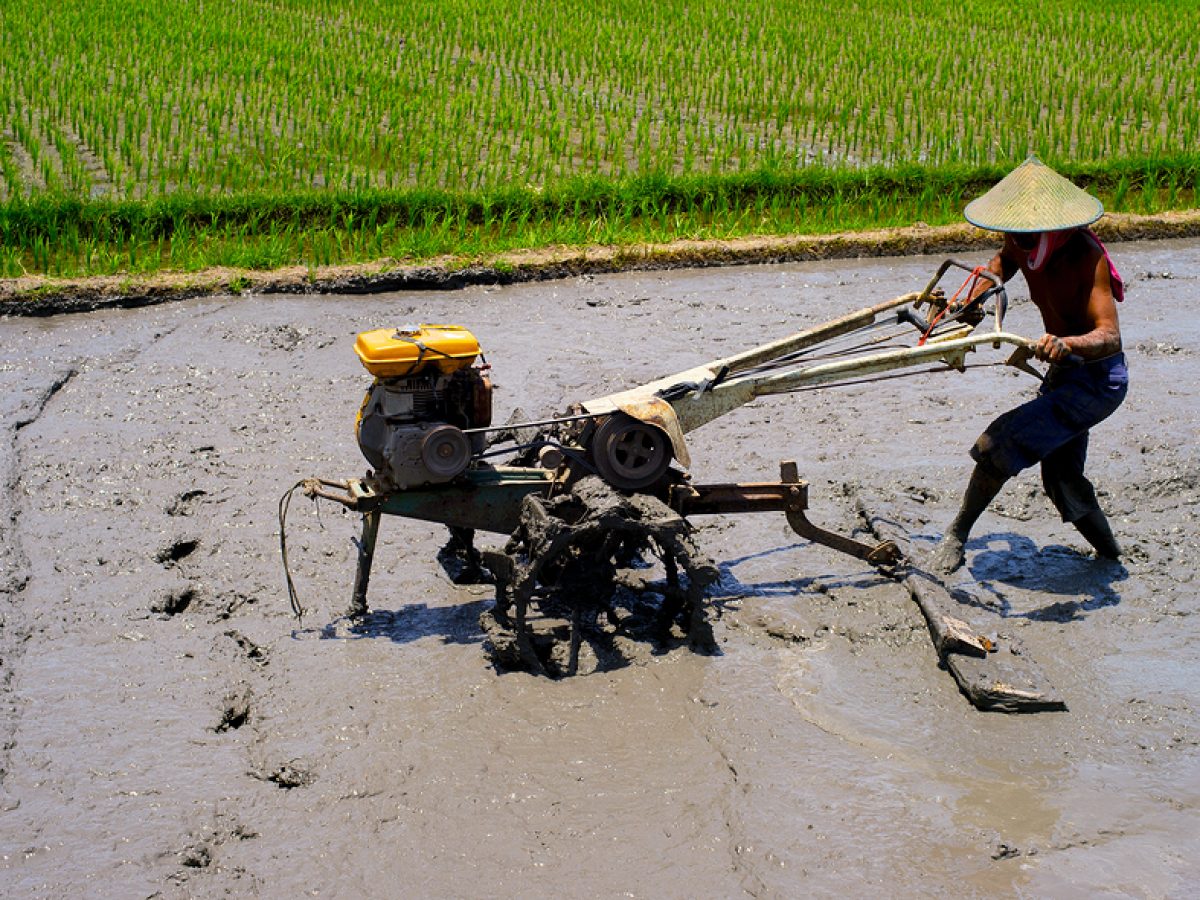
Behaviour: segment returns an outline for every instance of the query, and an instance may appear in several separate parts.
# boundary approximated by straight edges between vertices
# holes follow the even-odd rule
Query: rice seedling
[[[1012,0],[889,0],[838,7],[788,0],[735,4],[690,0],[637,4],[541,2],[514,9],[480,0],[311,0],[146,3],[123,0],[9,0],[0,14],[0,206],[29,223],[32,209],[51,210],[60,230],[72,214],[87,241],[117,241],[129,265],[155,260],[121,225],[144,216],[156,240],[220,245],[260,238],[275,250],[256,250],[251,259],[336,260],[342,253],[418,255],[460,246],[485,247],[488,231],[507,237],[553,216],[593,216],[575,232],[581,242],[643,218],[654,237],[728,227],[818,230],[858,222],[896,221],[899,203],[924,220],[953,215],[969,188],[1034,152],[1101,185],[1130,179],[1117,200],[1138,210],[1194,204],[1200,129],[1196,61],[1200,56],[1200,5],[1193,0],[1026,5]],[[115,256],[62,247],[43,225],[5,234],[2,274],[55,262],[66,271],[84,271]],[[758,173],[794,176],[811,171],[906,173],[856,184],[856,193],[795,190],[788,178],[761,181],[758,191],[780,191],[764,203],[740,187]],[[622,205],[583,197],[568,211],[544,198],[582,177],[645,195]],[[211,198],[245,197],[237,232],[215,231],[197,220]],[[683,209],[661,186],[703,176],[728,182]],[[189,230],[149,213],[173,196]],[[360,207],[396,218],[385,233],[359,215]],[[164,264],[222,255],[169,251]],[[959,192],[924,191],[948,172]],[[51,241],[50,249],[32,253],[37,234]],[[1154,166],[1153,186],[1135,166]],[[423,197],[442,191],[442,211]]]

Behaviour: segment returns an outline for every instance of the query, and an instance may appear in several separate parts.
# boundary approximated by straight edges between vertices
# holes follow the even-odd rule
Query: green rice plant
[[[1118,180],[1111,199],[1110,208],[1114,211],[1124,211],[1126,198],[1130,189],[1130,181],[1127,175],[1122,174]]]
[[[61,196],[145,205],[145,209],[58,205],[53,217],[81,216],[80,236],[112,242],[142,266],[155,259],[132,235],[134,221],[156,221],[170,197],[194,229],[171,239],[164,264],[210,258],[203,246],[266,238],[272,260],[289,239],[304,261],[407,247],[477,247],[482,224],[498,235],[619,235],[641,218],[655,232],[713,227],[810,229],[842,224],[949,216],[970,193],[1036,149],[1048,162],[1115,186],[1114,203],[1144,209],[1195,202],[1200,123],[1195,59],[1200,58],[1200,9],[1193,0],[1020,5],[1016,0],[890,0],[839,7],[779,0],[742,4],[681,0],[619,6],[567,0],[530,6],[514,28],[510,9],[479,0],[296,0],[239,6],[234,17],[201,0],[152,5],[115,0],[10,0],[0,18],[0,107],[13,113],[0,123],[0,205],[31,221],[22,204]],[[813,172],[889,172],[890,183],[863,187],[868,198],[841,192]],[[572,231],[564,206],[540,204],[583,175],[596,181],[569,214],[595,219]],[[356,204],[340,222],[320,195],[366,197],[365,210],[396,218],[386,237]],[[1155,159],[1159,190],[1140,190],[1141,177],[1122,165]],[[940,189],[960,166],[979,174],[950,196]],[[241,205],[213,206],[215,220],[204,227],[201,198],[242,198]],[[426,191],[441,192],[448,205],[426,220]],[[291,217],[292,237],[269,230],[277,215]],[[312,212],[327,216],[325,238],[314,239]],[[667,178],[677,194],[665,199],[651,181]],[[691,195],[688,179],[703,177],[707,193]],[[30,243],[18,235],[19,259],[30,263]],[[111,255],[79,251],[77,260],[111,259]],[[639,191],[646,204],[613,199]],[[256,204],[265,212],[256,218],[237,211]],[[232,216],[239,228],[212,232]],[[1132,179],[1121,191],[1118,170]]]

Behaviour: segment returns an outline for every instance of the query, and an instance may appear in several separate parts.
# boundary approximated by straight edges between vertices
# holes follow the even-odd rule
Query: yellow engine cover
[[[471,365],[479,355],[480,349],[478,341],[470,331],[458,325],[423,324],[418,326],[403,326],[398,329],[380,329],[360,333],[357,337],[355,351],[363,365],[372,375],[382,378],[404,377],[429,372],[448,374]]]

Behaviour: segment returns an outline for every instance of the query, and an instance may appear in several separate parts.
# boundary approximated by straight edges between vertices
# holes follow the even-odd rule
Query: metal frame
[[[686,468],[691,463],[683,435],[756,398],[940,361],[961,371],[967,353],[985,345],[1015,347],[1006,363],[1037,374],[1028,364],[1034,343],[1002,329],[1008,298],[998,277],[952,259],[944,261],[923,291],[906,294],[781,339],[630,389],[579,404],[568,416],[542,424],[551,427],[583,419],[591,420],[579,438],[586,452],[595,424],[620,411],[663,431],[670,438],[675,459]],[[453,528],[511,534],[519,526],[522,501],[532,493],[548,498],[578,474],[565,465],[556,472],[530,467],[492,466],[478,460],[453,482],[405,489],[387,489],[370,480],[328,481],[313,478],[301,484],[306,495],[335,501],[364,516],[351,610],[366,611],[366,595],[381,516],[387,514],[445,524]],[[912,304],[946,305],[935,287],[950,266],[977,273],[994,284],[986,293],[995,295],[995,328],[976,335],[970,325],[947,329],[919,347],[873,352],[834,362],[804,362],[794,354],[877,323],[882,314]],[[795,463],[784,462],[779,482],[693,485],[680,475],[648,487],[682,516],[773,511],[784,511],[794,532],[805,538],[875,564],[894,562],[899,556],[893,541],[869,544],[822,529],[807,519],[807,483],[800,480]]]
[[[519,526],[522,500],[533,493],[548,497],[563,484],[546,470],[511,467],[469,469],[461,482],[410,490],[382,492],[371,482],[357,479],[341,482],[311,479],[303,483],[304,494],[337,502],[351,510],[362,513],[362,536],[357,542],[357,566],[350,608],[351,614],[365,614],[371,569],[382,515],[394,515],[463,528],[510,534]],[[892,540],[870,544],[821,528],[807,519],[808,483],[800,479],[795,461],[782,462],[780,482],[694,484],[686,483],[672,485],[667,492],[667,505],[682,516],[784,512],[791,529],[804,538],[877,565],[897,562],[898,552]]]
[[[677,458],[687,466],[688,455],[681,436],[759,397],[823,385],[853,377],[867,376],[939,361],[962,371],[966,354],[982,346],[1012,345],[1016,350],[1007,362],[1022,369],[1032,353],[1033,343],[1025,337],[1001,330],[1008,297],[998,277],[986,270],[973,269],[959,260],[945,260],[923,291],[905,294],[776,341],[623,391],[585,402],[582,408],[597,416],[621,411],[662,428],[672,440]],[[834,362],[816,363],[794,362],[771,374],[754,374],[754,369],[786,358],[801,351],[877,323],[882,314],[912,304],[935,303],[935,288],[950,266],[977,273],[992,283],[996,301],[995,329],[984,334],[971,334],[972,326],[964,325],[921,346],[873,353]]]

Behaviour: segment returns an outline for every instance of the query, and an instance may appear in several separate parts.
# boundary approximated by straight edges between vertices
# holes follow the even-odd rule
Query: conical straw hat
[[[1005,232],[1034,232],[1055,231],[1085,226],[1097,220],[1103,213],[1102,203],[1041,162],[1036,156],[1032,155],[984,194],[967,205],[963,214],[967,220],[980,228]]]

